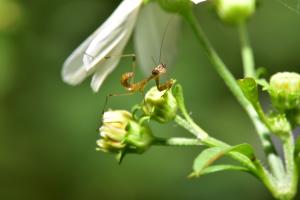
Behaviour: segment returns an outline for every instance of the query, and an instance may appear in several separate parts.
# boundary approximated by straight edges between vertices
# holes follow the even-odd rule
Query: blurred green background
[[[143,155],[129,155],[119,167],[113,156],[95,151],[95,142],[99,137],[96,130],[100,124],[101,111],[106,94],[123,92],[122,88],[119,84],[119,77],[125,71],[130,70],[130,62],[124,60],[105,82],[99,94],[92,94],[88,80],[78,87],[72,87],[63,83],[60,75],[62,64],[71,51],[76,47],[109,16],[120,1],[102,0],[29,0],[25,1],[9,0],[0,0],[0,199],[41,200],[80,199],[98,200],[131,199],[163,199],[240,200],[267,200],[272,198],[263,185],[250,175],[237,172],[227,172],[204,176],[198,179],[190,180],[185,177],[191,172],[192,160],[199,152],[199,148],[177,148],[153,147]],[[178,45],[179,51],[177,59],[168,76],[176,79],[183,85],[187,104],[197,122],[212,135],[231,144],[246,142],[253,144],[263,160],[261,149],[249,119],[224,85],[207,60],[189,28],[184,25],[182,35]],[[300,72],[300,16],[273,0],[264,0],[249,25],[257,66],[266,67],[270,73],[289,70]],[[234,28],[225,26],[218,21],[208,4],[198,5],[196,9],[201,24],[222,57],[236,76],[241,77],[241,63],[237,34]],[[165,126],[153,123],[154,134],[165,136],[190,136],[184,130],[172,124]],[[115,108],[128,108],[142,100],[140,94],[129,97],[117,97],[110,100],[109,106]],[[133,53],[131,42],[125,52]],[[143,77],[140,69],[139,78]]]

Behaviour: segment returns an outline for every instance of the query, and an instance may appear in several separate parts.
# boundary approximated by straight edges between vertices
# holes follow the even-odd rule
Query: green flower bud
[[[148,115],[153,119],[161,123],[166,123],[174,119],[176,115],[178,107],[177,103],[175,98],[170,90],[166,91],[158,91],[157,87],[153,87],[146,93],[144,101],[143,108],[144,112]]]
[[[271,124],[271,129],[273,133],[280,137],[284,137],[289,135],[289,133],[291,130],[291,126],[286,117],[285,116],[285,115],[280,114],[282,115],[279,115],[269,118],[270,126]]]
[[[192,4],[191,0],[157,0],[161,7],[165,10],[169,12],[184,14],[188,13],[192,8]]]
[[[256,6],[256,1],[254,0],[216,0],[216,5],[217,13],[221,20],[227,23],[233,24],[237,24],[242,23],[248,18],[254,14]]]
[[[151,145],[153,138],[151,131],[148,126],[142,125],[137,122],[132,118],[132,114],[127,111],[123,110],[111,110],[104,113],[103,118],[103,125],[99,128],[101,139],[98,140],[97,143],[99,150],[106,152],[119,153],[125,152],[136,153],[141,153],[147,150]]]
[[[270,82],[269,93],[272,99],[272,103],[275,107],[281,111],[291,110],[296,108],[299,107],[300,103],[300,76],[298,73],[286,72],[280,72],[282,73],[277,73],[271,77]]]

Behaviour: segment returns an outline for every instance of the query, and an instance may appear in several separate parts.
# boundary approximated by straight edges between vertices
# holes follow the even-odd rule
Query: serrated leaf
[[[248,144],[241,144],[236,146],[230,147],[214,147],[206,149],[200,153],[196,159],[194,160],[193,169],[194,170],[192,174],[194,176],[200,176],[204,171],[207,168],[216,161],[225,155],[231,152],[236,152],[240,153],[245,156],[249,159],[248,162],[251,162],[251,160],[255,159],[254,153],[252,147]]]
[[[244,167],[233,165],[215,165],[213,166],[208,167],[202,171],[202,173],[197,175],[198,177],[202,175],[205,175],[217,172],[226,171],[243,171],[247,172],[250,170]],[[191,178],[195,176],[193,172],[192,174],[188,176]]]
[[[177,52],[177,46],[180,35],[181,18],[179,16],[165,12],[158,4],[153,3],[149,3],[146,7],[145,5],[140,12],[137,23],[135,28],[134,41],[135,48],[137,56],[137,60],[139,65],[147,75],[151,72],[153,68],[161,62],[162,62],[168,66],[171,66],[176,56]]]
[[[258,101],[258,89],[256,81],[252,78],[246,78],[238,80],[239,85],[243,92],[245,96],[252,104],[256,104]]]

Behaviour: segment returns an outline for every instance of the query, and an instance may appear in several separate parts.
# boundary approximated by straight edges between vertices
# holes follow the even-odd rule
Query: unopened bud
[[[242,23],[251,16],[252,16],[255,11],[256,5],[256,1],[254,0],[216,0],[215,2],[218,15],[222,21],[232,24],[237,24]]]
[[[278,109],[282,111],[295,109],[295,108],[299,107],[300,103],[300,76],[298,73],[288,72],[280,72],[282,73],[277,73],[271,77],[270,81],[270,85],[269,92],[272,99],[272,102],[274,106]]]
[[[271,124],[271,129],[273,133],[280,137],[284,137],[289,135],[289,133],[291,130],[291,126],[289,122],[285,116],[281,114],[270,118],[269,117],[270,126]]]
[[[143,108],[144,112],[148,115],[153,119],[161,123],[166,123],[174,119],[176,115],[177,111],[178,108],[177,103],[175,98],[170,90],[166,91],[158,91],[157,87],[153,87],[147,92],[145,96]]]

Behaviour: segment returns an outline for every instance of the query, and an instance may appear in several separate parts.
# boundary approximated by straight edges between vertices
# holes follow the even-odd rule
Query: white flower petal
[[[123,39],[123,40],[119,42],[117,46],[114,46],[114,50],[113,48],[110,53],[109,51],[106,55],[112,55],[112,57],[108,59],[97,60],[92,63],[91,65],[95,72],[92,78],[91,84],[91,88],[92,88],[94,92],[98,92],[100,88],[100,87],[107,76],[108,75],[115,69],[120,60],[120,56],[122,52],[125,47],[128,40],[130,36],[130,34],[126,34]],[[133,27],[134,23],[133,25],[132,23],[132,29]]]
[[[140,6],[142,4],[142,0],[124,0],[120,5],[115,11],[107,20],[100,29],[101,34],[97,34],[97,35],[93,40],[85,51],[84,59],[89,61],[84,63],[88,65],[98,60],[102,59],[106,56],[102,52],[106,51],[109,52],[108,48],[112,49],[117,43],[116,40],[121,41],[122,37],[119,36],[123,35],[124,38],[126,34],[131,34],[133,27],[135,23]],[[87,70],[91,70],[92,66],[86,66]],[[95,60],[90,60],[91,56]],[[89,59],[85,59],[87,57]]]
[[[192,2],[196,4],[206,1],[207,0],[191,0]]]
[[[132,118],[132,114],[129,112],[125,110],[108,110],[110,111],[106,111],[103,115],[103,123],[120,122],[127,121]]]
[[[176,55],[177,51],[177,46],[181,31],[180,27],[181,23],[181,19],[179,16],[170,14],[161,9],[161,7],[157,4],[150,4],[142,8],[138,18],[134,36],[134,43],[137,56],[137,60],[144,72],[148,75],[155,66],[162,62],[170,66]],[[163,45],[161,56],[161,60],[159,60],[160,55],[160,51],[161,45]],[[165,31],[167,31],[164,40],[162,44],[162,39],[164,36]],[[153,58],[156,62],[154,64]]]
[[[76,85],[80,83],[86,78],[87,74],[87,73],[83,66],[83,62],[82,60],[84,53],[85,49],[87,48],[94,37],[96,33],[94,33],[82,43],[66,60],[63,65],[62,73],[63,81],[67,83],[72,85]]]
[[[129,35],[127,30],[125,30],[120,33],[108,44],[106,43],[107,46],[103,46],[102,45],[101,51],[98,52],[98,55],[94,56],[86,52],[83,58],[84,67],[86,71],[89,71],[95,68],[98,63],[103,60],[104,60],[105,56],[111,55],[112,50],[116,48],[120,49],[120,51],[122,51],[124,47],[120,47],[119,43],[120,44],[125,38],[125,42],[127,43],[127,39]],[[103,43],[101,44],[103,45]]]
[[[91,87],[94,92],[98,92],[100,88],[100,87],[107,76],[108,75],[114,70],[117,65],[119,61],[119,58],[118,60],[110,59],[110,60],[105,63],[105,64],[101,66],[101,68],[95,72],[92,78],[91,85]]]
[[[123,0],[122,2],[114,12],[103,25],[102,25],[77,48],[69,57],[65,62],[63,66],[62,75],[64,81],[72,85],[76,85],[82,82],[86,77],[95,72],[96,72],[93,78],[94,82],[92,85],[94,91],[98,91],[101,84],[106,77],[115,67],[118,64],[119,60],[114,58],[110,59],[105,59],[105,57],[117,53],[121,54],[132,32],[138,13],[139,9],[143,2],[142,0]],[[106,72],[102,74],[101,72]]]

